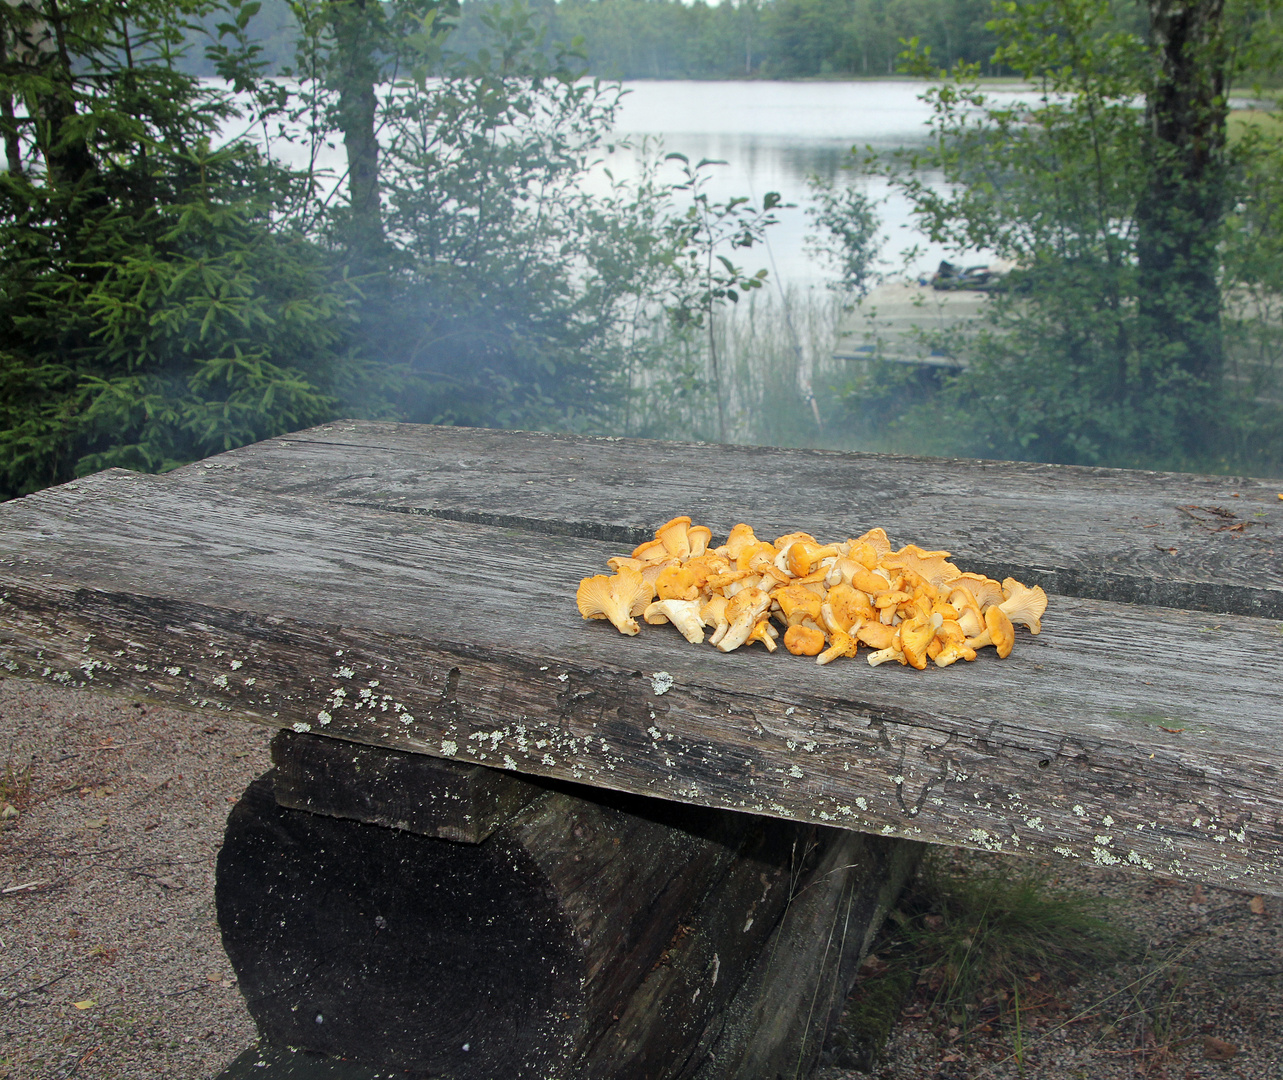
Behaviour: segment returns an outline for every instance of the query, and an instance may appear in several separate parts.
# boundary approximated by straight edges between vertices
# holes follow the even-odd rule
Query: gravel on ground
[[[255,1032],[220,944],[214,911],[213,873],[227,811],[250,781],[268,768],[269,730],[238,720],[185,713],[11,678],[0,684],[0,799],[19,811],[0,823],[0,1073],[2,1080],[127,1080],[208,1080],[254,1041]]]

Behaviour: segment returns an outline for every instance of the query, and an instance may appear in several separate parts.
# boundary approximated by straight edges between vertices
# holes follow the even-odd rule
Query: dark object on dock
[[[986,265],[979,265],[963,268],[942,259],[930,283],[936,291],[957,290],[967,290],[988,291],[994,289],[1002,279],[1003,275]]]

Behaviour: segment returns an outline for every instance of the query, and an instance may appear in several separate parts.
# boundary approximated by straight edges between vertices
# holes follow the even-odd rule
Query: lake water
[[[682,152],[694,163],[704,157],[727,162],[713,169],[709,192],[717,200],[745,194],[757,205],[773,190],[795,206],[778,211],[779,224],[769,230],[767,245],[734,253],[736,262],[751,272],[763,267],[782,285],[806,289],[823,287],[827,272],[806,255],[808,176],[815,174],[853,184],[877,202],[884,237],[883,254],[887,270],[929,273],[947,253],[929,242],[915,229],[909,205],[879,178],[856,174],[845,167],[853,161],[852,147],[888,150],[924,141],[930,110],[922,100],[923,84],[907,80],[847,82],[732,82],[642,81],[625,83],[626,94],[615,134],[638,141],[644,136],[662,139],[664,152]],[[635,152],[618,151],[606,163],[618,177],[637,175]],[[345,167],[341,145],[324,152],[318,164],[339,176]],[[900,253],[916,245],[920,255],[906,264]]]
[[[923,251],[908,267],[915,272],[931,271],[946,253],[916,230],[908,203],[891,191],[885,181],[851,171],[852,147],[890,150],[924,141],[930,110],[921,98],[925,86],[917,82],[891,80],[850,82],[629,82],[617,128],[618,135],[661,137],[665,150],[683,153],[694,162],[706,157],[727,162],[714,169],[709,191],[716,199],[745,194],[758,206],[767,192],[776,191],[795,207],[778,211],[779,224],[768,231],[768,246],[735,253],[736,262],[752,270],[764,265],[783,284],[805,288],[822,286],[826,271],[805,254],[805,237],[812,228],[806,214],[809,176],[840,177],[876,200],[883,223],[883,255],[890,266],[901,266],[900,252],[917,244]],[[628,173],[631,162],[621,152],[609,163],[614,171]]]

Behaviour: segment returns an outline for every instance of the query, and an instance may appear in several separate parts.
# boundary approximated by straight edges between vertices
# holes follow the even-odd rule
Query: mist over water
[[[692,81],[636,81],[622,83],[626,92],[612,138],[629,140],[634,149],[617,148],[602,161],[618,179],[635,179],[640,172],[639,149],[643,139],[662,140],[662,151],[683,153],[693,164],[704,158],[727,162],[710,170],[709,193],[715,201],[746,195],[756,206],[773,190],[794,206],[780,209],[765,246],[733,253],[734,261],[751,272],[764,267],[784,287],[807,289],[823,287],[826,271],[805,252],[805,239],[809,230],[807,177],[814,175],[852,184],[876,201],[882,222],[884,271],[891,273],[929,274],[948,253],[917,230],[907,201],[892,191],[885,180],[853,171],[852,147],[888,151],[925,141],[930,109],[921,99],[925,85],[913,80],[850,82]],[[347,163],[340,143],[320,147],[316,165],[336,185]],[[307,145],[274,139],[270,150],[276,158],[299,169],[307,166]],[[598,169],[584,181],[589,190],[604,191],[607,181]],[[679,166],[670,163],[661,175],[676,182]],[[906,261],[901,253],[916,246],[919,254]],[[230,123],[225,134],[238,136],[243,129]],[[1029,96],[1011,91],[1000,96],[1008,100]],[[925,178],[943,187],[940,177]],[[246,132],[261,141],[261,131]]]
[[[643,135],[662,138],[665,151],[685,154],[693,163],[704,157],[727,162],[715,169],[709,189],[716,200],[747,194],[757,206],[768,191],[776,191],[795,207],[778,211],[779,224],[768,232],[769,249],[736,253],[736,261],[753,271],[763,264],[786,286],[809,288],[823,285],[826,271],[805,253],[809,175],[850,183],[875,201],[882,221],[884,269],[889,273],[929,274],[948,253],[917,230],[907,200],[892,191],[885,180],[853,171],[852,147],[884,152],[925,142],[931,110],[921,99],[925,85],[914,80],[850,82],[688,81],[629,82],[615,133],[638,143]],[[616,175],[636,175],[635,157],[618,150],[607,162]],[[943,189],[942,177],[927,173],[924,178]],[[1007,101],[1031,95],[1013,92],[1000,95]],[[919,253],[906,261],[901,253],[916,246]]]

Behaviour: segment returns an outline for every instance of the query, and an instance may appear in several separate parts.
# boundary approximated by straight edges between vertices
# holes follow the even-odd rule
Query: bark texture
[[[886,889],[899,886],[912,862],[903,842],[869,840],[835,830],[580,789],[546,792],[514,813],[480,844],[462,844],[278,806],[271,774],[253,784],[232,813],[218,865],[217,904],[224,942],[255,1020],[268,1041],[419,1074],[476,1080],[572,1077],[636,1080],[687,1077],[711,1055],[729,1062],[775,1050],[798,1021],[810,1039],[793,1040],[786,1051],[810,1068],[834,1010],[833,994],[844,995],[885,906],[876,901]],[[765,1028],[722,1030],[728,1002],[760,999],[764,985],[770,990]],[[791,937],[776,934],[791,902],[804,895],[797,910],[837,925],[790,927]],[[749,979],[767,951],[777,967],[770,979]],[[727,1075],[755,1079],[764,1073],[736,1068]],[[821,1003],[808,1024],[803,1008]]]
[[[1223,33],[1224,0],[1149,0],[1150,29],[1155,69],[1147,101],[1149,182],[1139,208],[1138,263],[1141,313],[1144,318],[1148,367],[1156,384],[1174,370],[1204,389],[1197,412],[1183,418],[1188,444],[1199,446],[1207,431],[1188,429],[1213,417],[1223,370],[1218,247],[1225,209],[1228,52]]]

